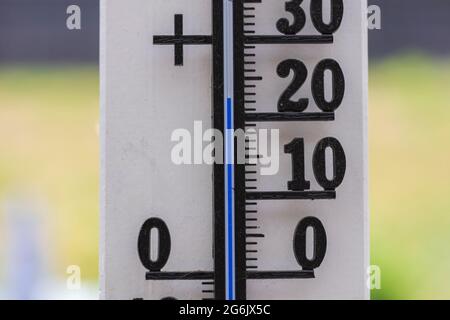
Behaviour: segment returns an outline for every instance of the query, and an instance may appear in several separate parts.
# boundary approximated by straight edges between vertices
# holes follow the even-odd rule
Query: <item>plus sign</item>
[[[178,66],[182,66],[184,61],[183,56],[183,45],[207,45],[212,43],[212,37],[204,35],[183,35],[183,14],[176,14],[174,17],[174,35],[172,36],[165,35],[161,36],[154,36],[154,44],[165,45],[174,45],[175,65]]]

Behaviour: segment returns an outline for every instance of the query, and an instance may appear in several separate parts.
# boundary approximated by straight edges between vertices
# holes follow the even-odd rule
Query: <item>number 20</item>
[[[336,61],[332,59],[325,59],[318,63],[314,70],[312,77],[312,93],[314,100],[319,108],[324,112],[334,112],[341,104],[343,100],[345,92],[345,79],[342,69]],[[291,99],[306,81],[308,73],[307,69],[304,63],[298,60],[292,59],[281,61],[277,68],[277,73],[280,77],[285,78],[289,76],[292,70],[294,75],[291,83],[279,98],[278,107],[278,112],[303,112],[308,106],[309,102],[309,98],[302,98],[296,101],[292,101]],[[331,71],[332,77],[332,98],[328,102],[325,96],[325,71]]]

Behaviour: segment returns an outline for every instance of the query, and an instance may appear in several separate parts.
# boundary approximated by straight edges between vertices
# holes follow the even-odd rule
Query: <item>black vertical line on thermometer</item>
[[[234,212],[235,222],[235,296],[236,300],[246,300],[246,244],[245,195],[245,165],[240,159],[243,150],[238,150],[238,148],[246,148],[239,143],[237,134],[234,153],[234,161],[235,181],[234,185],[235,195]],[[244,0],[233,0],[233,22],[234,48],[233,52],[234,56],[234,129],[238,132],[245,132],[244,77],[244,19],[243,15],[244,9]]]
[[[225,196],[224,192],[225,180],[225,167],[222,161],[215,161],[213,171],[213,246],[214,268],[214,298],[218,300],[225,300],[225,283],[226,279],[225,258]],[[213,31],[212,42],[213,57],[212,58],[212,76],[213,86],[212,109],[213,127],[224,135],[225,118],[224,107],[224,66],[223,7],[223,0],[212,0],[213,17],[212,22]],[[224,154],[223,149],[221,154]]]

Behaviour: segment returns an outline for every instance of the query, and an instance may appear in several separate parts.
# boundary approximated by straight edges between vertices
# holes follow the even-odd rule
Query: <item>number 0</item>
[[[307,217],[300,221],[295,230],[293,243],[295,256],[298,263],[305,270],[312,270],[320,266],[324,259],[327,247],[327,238],[325,229],[320,220],[314,217]],[[312,228],[314,236],[313,237],[313,255],[311,259],[307,257],[306,249],[307,247],[307,228]]]
[[[140,260],[144,267],[150,271],[155,272],[161,271],[167,262],[170,254],[171,242],[169,230],[167,226],[164,221],[158,218],[151,218],[146,220],[141,229],[139,234],[138,241],[138,251]],[[155,228],[158,232],[158,255],[156,260],[151,260],[151,249],[152,245],[156,245],[151,243],[151,231]]]
[[[331,59],[325,59],[320,62],[316,67],[313,73],[312,80],[312,91],[314,99],[317,105],[322,111],[327,112],[334,112],[341,104],[343,100],[345,92],[345,80],[343,72],[339,64],[335,60]],[[325,73],[326,69],[330,71],[332,75],[332,99],[329,101],[326,100],[325,95]]]
[[[346,170],[346,158],[344,150],[342,146],[338,140],[332,137],[328,137],[321,140],[317,145],[314,151],[313,158],[313,171],[317,181],[325,190],[335,190],[342,183],[345,176]],[[332,179],[328,179],[326,173],[326,151],[327,147],[331,149],[333,156],[332,164],[333,166],[333,175]]]
[[[315,27],[320,33],[325,34],[333,34],[340,26],[342,22],[344,11],[344,7],[343,0],[325,0],[327,1],[331,1],[331,20],[329,24],[324,23],[323,18],[323,0],[312,0],[311,2],[310,9],[312,21]]]

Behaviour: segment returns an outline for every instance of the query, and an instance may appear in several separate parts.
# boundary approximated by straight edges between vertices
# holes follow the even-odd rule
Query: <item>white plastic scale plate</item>
[[[367,54],[366,1],[354,0],[253,1],[247,0],[102,0],[101,12],[102,188],[101,297],[109,299],[285,299],[367,299],[366,274],[369,260],[368,245],[367,172]],[[270,158],[257,159],[257,166],[240,164],[232,157],[243,150],[242,145],[230,138],[230,129],[275,129],[268,138],[279,136],[279,145]],[[206,164],[200,155],[211,143],[203,133],[213,127],[223,134],[225,163]],[[175,164],[173,154],[184,132],[190,136],[183,154],[191,164]],[[260,160],[271,160],[271,166],[260,164]]]

